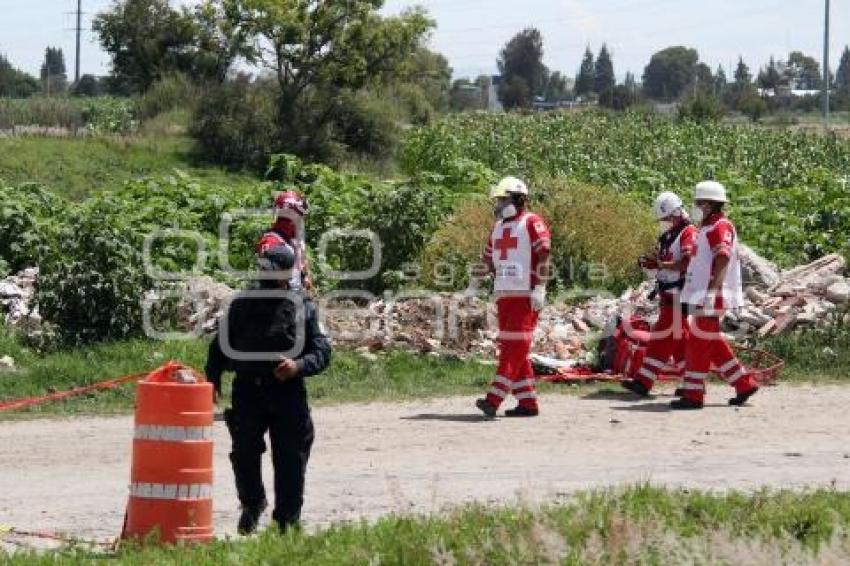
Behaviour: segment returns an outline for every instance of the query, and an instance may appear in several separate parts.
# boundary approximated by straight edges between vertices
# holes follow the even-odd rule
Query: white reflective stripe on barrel
[[[212,484],[168,484],[146,483],[134,483],[130,485],[130,497],[153,499],[180,500],[183,499],[210,499],[212,496]]]
[[[213,426],[176,426],[154,425],[136,425],[134,435],[135,439],[143,440],[164,441],[178,442],[189,441],[202,441],[211,440],[213,436]]]

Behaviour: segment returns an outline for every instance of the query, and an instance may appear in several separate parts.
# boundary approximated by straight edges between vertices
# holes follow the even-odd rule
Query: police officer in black
[[[232,408],[225,411],[225,419],[233,441],[230,457],[242,511],[238,526],[240,535],[254,532],[267,503],[261,472],[261,457],[266,448],[264,436],[269,433],[274,471],[275,504],[272,517],[282,531],[298,525],[303,501],[306,468],[314,437],[314,432],[304,379],[326,370],[331,360],[331,345],[318,323],[315,305],[300,291],[290,291],[288,283],[295,260],[293,249],[285,244],[268,249],[258,260],[263,274],[252,292],[238,294],[220,323],[218,333],[210,345],[206,370],[207,377],[214,384],[217,398],[221,391],[221,376],[224,371],[235,371],[232,396]]]

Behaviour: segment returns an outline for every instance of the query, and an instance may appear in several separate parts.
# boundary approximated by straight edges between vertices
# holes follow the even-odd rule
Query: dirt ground
[[[640,482],[707,489],[822,486],[850,489],[850,434],[847,413],[850,402],[850,386],[781,386],[763,390],[742,410],[725,406],[728,389],[717,386],[710,391],[710,406],[701,412],[669,413],[665,394],[642,402],[618,393],[597,393],[584,396],[545,395],[540,418],[484,420],[476,415],[471,398],[453,398],[415,403],[351,405],[315,409],[317,438],[310,464],[304,519],[308,528],[344,520],[371,519],[394,512],[430,512],[467,501],[498,502],[553,500],[580,489]],[[0,424],[0,523],[23,530],[58,532],[85,538],[110,539],[120,531],[128,490],[132,421],[131,417],[9,422]],[[238,511],[228,458],[229,440],[223,423],[215,422],[215,519],[217,535],[233,534]],[[265,478],[270,483],[270,464],[266,460]]]

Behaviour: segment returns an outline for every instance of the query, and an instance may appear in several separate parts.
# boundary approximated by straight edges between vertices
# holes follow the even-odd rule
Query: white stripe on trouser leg
[[[690,379],[699,380],[703,380],[707,379],[708,375],[708,373],[696,372],[685,372],[685,377]]]
[[[675,366],[677,369],[684,370],[686,366],[686,362],[684,360],[675,364]]]
[[[644,367],[642,367],[639,372],[639,375],[644,377],[654,382],[657,378],[656,374],[654,373],[650,370]]]
[[[644,365],[645,365],[659,369],[663,369],[666,365],[665,363],[653,358],[647,357],[643,360]]]
[[[517,393],[514,397],[518,400],[534,399],[537,399],[537,394],[533,391],[526,391],[528,392]]]
[[[501,399],[504,399],[507,393],[507,392],[503,390],[496,387],[492,387],[489,391],[488,393]]]
[[[687,390],[692,390],[703,391],[705,387],[703,383],[698,383],[686,382],[682,384],[682,389]]]
[[[718,373],[724,374],[729,371],[738,364],[737,360],[733,359],[732,359],[718,369]]]
[[[728,383],[733,384],[743,377],[746,373],[743,367],[739,367],[737,371],[731,375],[726,378]]]
[[[502,385],[509,389],[512,387],[512,382],[507,378],[503,376],[499,375],[497,375],[494,379],[494,383],[497,383]]]
[[[512,384],[512,390],[515,391],[519,389],[530,387],[534,387],[534,381],[530,379],[524,379],[526,380],[519,381]]]

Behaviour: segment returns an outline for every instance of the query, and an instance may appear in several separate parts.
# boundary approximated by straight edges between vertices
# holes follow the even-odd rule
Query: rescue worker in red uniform
[[[687,314],[683,312],[680,296],[689,262],[695,251],[696,230],[684,209],[682,200],[675,193],[665,192],[658,196],[653,207],[653,214],[662,226],[663,232],[658,241],[656,253],[653,257],[643,257],[638,261],[643,268],[656,270],[656,288],[653,294],[659,297],[659,316],[652,328],[646,354],[635,378],[622,382],[625,388],[641,396],[648,396],[656,382],[660,371],[670,365],[683,371],[685,363],[685,342],[687,334]]]
[[[294,191],[286,191],[277,195],[274,203],[275,221],[271,229],[262,236],[256,246],[257,257],[262,257],[265,252],[280,245],[287,245],[296,251],[296,261],[289,284],[289,289],[309,291],[313,288],[306,251],[304,231],[304,219],[308,211],[308,203],[300,194]]]
[[[550,276],[550,232],[543,219],[527,210],[528,189],[524,182],[514,177],[507,177],[490,189],[490,197],[495,201],[494,214],[497,219],[482,257],[482,263],[473,275],[471,289],[476,289],[481,277],[493,272],[499,331],[498,343],[499,355],[497,374],[485,398],[476,400],[476,407],[489,417],[493,417],[506,397],[511,393],[517,401],[517,406],[504,412],[508,417],[531,417],[540,414],[533,371],[529,356],[539,313],[545,305],[545,285]]]
[[[724,310],[740,308],[743,304],[742,283],[737,234],[734,226],[724,214],[724,206],[728,201],[725,186],[714,181],[704,181],[695,187],[695,204],[691,217],[700,226],[696,241],[696,252],[689,265],[681,300],[688,305],[691,316],[686,344],[684,385],[678,392],[682,398],[670,402],[673,409],[701,409],[704,403],[705,382],[712,368],[735,388],[736,396],[729,400],[729,405],[742,406],[758,389],[758,384],[739,361],[721,334],[720,323]]]

